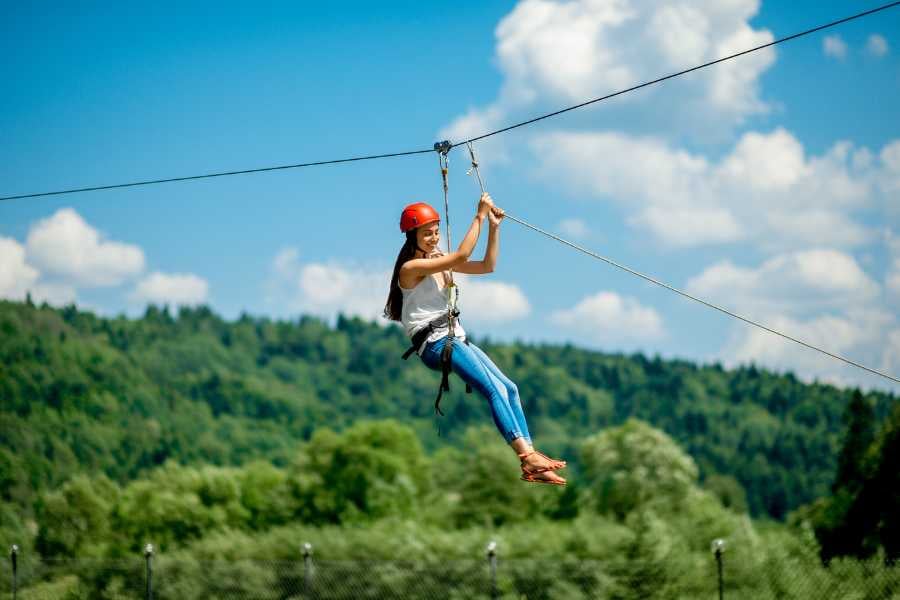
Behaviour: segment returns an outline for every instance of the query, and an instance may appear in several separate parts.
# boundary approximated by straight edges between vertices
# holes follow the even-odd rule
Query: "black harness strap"
[[[442,375],[435,403],[435,412],[444,417],[444,413],[440,409],[440,402],[444,391],[449,391],[449,376],[452,371],[452,358],[453,346],[456,342],[456,336],[448,334],[448,338],[442,350],[441,357],[441,371]],[[405,360],[420,348],[433,331],[446,325],[449,319],[447,315],[442,315],[414,333],[411,338],[412,344],[401,357]],[[466,382],[466,393],[471,393],[473,388]],[[455,310],[454,317],[458,316],[459,312]],[[463,342],[468,344],[468,338]]]

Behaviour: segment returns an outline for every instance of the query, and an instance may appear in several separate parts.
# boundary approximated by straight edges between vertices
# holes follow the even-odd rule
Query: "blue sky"
[[[875,6],[878,2],[610,1],[605,2],[445,3],[169,3],[153,5],[85,3],[74,6],[8,5],[0,26],[1,76],[6,85],[0,100],[0,196],[421,148],[446,135],[456,140],[718,57],[724,48],[733,51]],[[478,145],[485,179],[498,206],[639,270],[852,358],[897,375],[900,367],[900,9],[894,9],[624,98],[565,115]],[[139,314],[145,302],[206,302],[231,319],[242,311],[288,318],[302,312],[376,314],[388,287],[385,278],[400,243],[398,212],[409,201],[441,202],[436,156],[429,155],[0,203],[0,296],[20,298],[26,289],[56,304],[71,301],[106,314]],[[753,361],[807,378],[883,387],[884,382],[783,343],[506,222],[497,272],[462,284],[467,329],[500,340],[564,341],[607,351],[635,351],[731,364]],[[451,220],[459,240],[478,197],[462,151],[451,154]]]

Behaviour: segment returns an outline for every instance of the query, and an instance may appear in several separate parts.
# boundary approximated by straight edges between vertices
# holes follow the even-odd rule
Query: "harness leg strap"
[[[440,410],[440,402],[444,391],[449,391],[449,376],[452,370],[452,355],[454,338],[449,335],[442,351],[441,364],[442,377],[435,403],[435,411],[442,416],[445,414]]]

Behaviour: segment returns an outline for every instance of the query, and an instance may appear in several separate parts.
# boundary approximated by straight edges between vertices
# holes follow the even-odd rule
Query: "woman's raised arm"
[[[418,258],[407,261],[400,270],[406,275],[420,277],[437,273],[449,269],[453,269],[467,262],[477,243],[481,229],[481,224],[493,207],[493,202],[489,195],[485,193],[481,196],[475,216],[465,236],[456,251],[434,258]]]

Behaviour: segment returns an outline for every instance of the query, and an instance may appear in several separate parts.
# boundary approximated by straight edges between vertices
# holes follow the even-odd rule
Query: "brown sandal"
[[[542,483],[547,484],[558,485],[562,486],[566,485],[566,480],[559,481],[547,479],[540,479],[533,476],[535,475],[525,472],[524,469],[522,475],[520,479],[527,482]],[[548,469],[547,471],[552,471]]]

